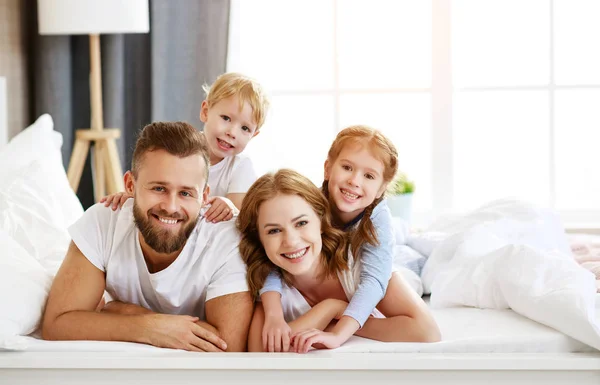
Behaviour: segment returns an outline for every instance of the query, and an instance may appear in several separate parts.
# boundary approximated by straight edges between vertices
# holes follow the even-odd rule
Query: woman
[[[276,173],[264,175],[253,184],[243,201],[237,224],[242,234],[240,249],[242,256],[248,267],[248,281],[252,294],[256,297],[270,271],[277,271],[287,284],[282,295],[282,305],[285,318],[292,329],[292,349],[297,352],[306,352],[312,347],[338,347],[331,343],[333,337],[327,331],[342,314],[359,281],[360,261],[354,261],[349,252],[349,243],[344,233],[332,227],[330,212],[327,200],[321,192],[310,180],[291,170],[281,170]],[[393,273],[384,298],[377,306],[377,312],[355,334],[366,338],[390,342],[435,342],[440,340],[440,332],[426,305],[403,280],[400,274]],[[263,351],[262,328],[264,321],[264,310],[259,302],[255,310],[249,336],[249,351]]]

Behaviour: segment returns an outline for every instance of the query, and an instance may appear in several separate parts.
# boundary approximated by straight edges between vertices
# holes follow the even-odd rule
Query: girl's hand
[[[118,208],[120,209],[127,200],[128,199],[133,197],[128,194],[129,193],[124,192],[121,192],[113,194],[101,198],[100,203],[104,203],[105,207],[109,207],[112,203],[112,209],[114,212]]]
[[[273,352],[288,352],[290,347],[291,328],[284,320],[283,316],[267,316],[265,319],[265,323],[263,327],[262,338],[264,351]]]
[[[207,222],[211,222],[216,223],[229,220],[233,218],[233,216],[238,214],[238,210],[231,200],[224,197],[215,196],[209,198],[207,203],[211,204],[211,206],[204,215]]]
[[[332,332],[327,332],[316,329],[311,329],[296,333],[291,337],[292,350],[298,353],[307,353],[311,347],[319,349],[327,348],[332,349],[340,347],[343,342],[342,337]]]

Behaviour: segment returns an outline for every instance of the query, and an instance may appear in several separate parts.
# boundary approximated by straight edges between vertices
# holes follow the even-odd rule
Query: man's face
[[[145,243],[156,252],[166,254],[174,253],[182,249],[194,228],[199,217],[200,211],[208,195],[204,161],[200,155],[193,155],[182,159],[163,150],[157,150],[145,154],[138,170],[138,177],[134,179],[130,172],[126,178],[126,188],[134,197],[134,219]]]

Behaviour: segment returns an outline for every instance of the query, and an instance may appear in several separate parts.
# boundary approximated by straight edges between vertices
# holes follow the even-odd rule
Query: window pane
[[[459,209],[471,209],[490,200],[509,196],[521,198],[542,205],[549,205],[549,118],[548,95],[547,91],[490,91],[486,92],[457,92],[455,96],[455,106],[453,122],[454,152],[454,188],[455,206]]]
[[[292,1],[270,0],[232,0],[232,18],[229,56],[228,70],[242,72],[258,79],[264,86],[272,91],[285,90],[310,90],[331,89],[333,85],[333,62],[334,58],[333,41],[333,4],[331,0],[312,0]]]
[[[454,0],[452,4],[452,36],[454,85],[460,87],[532,85],[546,85],[549,81],[549,2],[545,0],[505,0],[501,1],[479,0]]]
[[[308,177],[318,186],[322,185],[323,177],[323,167],[327,152],[334,138],[335,133],[333,96],[278,96],[271,99],[272,107],[266,122],[259,135],[252,139],[246,150],[253,160],[259,175],[269,171],[275,171],[281,168],[292,168]]]
[[[596,0],[554,0],[555,72],[555,83],[560,84],[587,84],[591,83],[600,84],[600,26],[600,2]]]
[[[598,172],[599,161],[600,127],[600,115],[598,107],[600,103],[600,90],[564,90],[555,92],[555,143],[556,165],[556,204],[559,209],[600,209],[600,172]]]
[[[337,2],[338,16],[339,81],[341,89],[374,88],[429,88],[431,83],[431,1],[393,0],[345,0]]]
[[[407,173],[408,177],[415,181],[414,209],[431,209],[431,102],[429,93],[421,94],[359,94],[343,95],[340,100],[340,121],[342,127],[359,124],[365,124],[380,130],[394,142],[399,153],[399,168]]]

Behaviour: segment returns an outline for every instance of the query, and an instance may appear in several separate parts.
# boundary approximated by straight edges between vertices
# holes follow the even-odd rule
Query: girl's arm
[[[290,342],[291,330],[290,326],[285,321],[281,301],[282,284],[281,279],[277,273],[271,272],[266,279],[262,289],[260,290],[260,294],[264,316],[263,325],[261,334],[262,346],[265,351],[274,352],[288,351]]]
[[[385,342],[438,342],[441,338],[440,331],[428,307],[409,285],[405,282],[400,273],[393,273],[384,299],[376,307],[388,318],[369,318],[364,325],[355,335]]]
[[[331,332],[337,335],[341,344],[361,328],[379,302],[384,298],[391,275],[395,241],[391,214],[384,200],[372,211],[371,220],[376,231],[379,244],[375,246],[367,243],[361,247],[360,264],[361,262],[360,282],[341,319]]]

